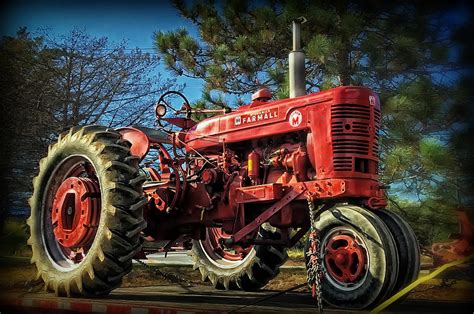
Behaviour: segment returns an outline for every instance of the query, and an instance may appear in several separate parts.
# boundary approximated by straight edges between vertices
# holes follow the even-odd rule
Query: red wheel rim
[[[324,257],[324,265],[328,275],[339,285],[346,287],[353,286],[359,283],[361,283],[367,274],[368,264],[367,252],[361,239],[354,230],[346,229],[342,228],[340,229],[334,230],[326,236],[322,244],[325,252]]]
[[[227,239],[231,237],[221,229],[223,228],[207,228],[207,237],[205,241],[201,241],[202,246],[206,252],[213,260],[222,259],[232,262],[239,262],[243,260],[252,250],[254,246],[249,246],[244,248],[238,245],[234,245],[230,247],[226,247],[222,245],[219,241],[221,239]]]
[[[97,226],[100,210],[100,192],[98,183],[92,179],[80,177],[69,177],[62,183],[57,191],[53,200],[52,213],[52,222],[56,239],[60,245],[66,248],[76,248],[87,247],[92,244]]]
[[[101,210],[100,187],[99,181],[96,175],[96,171],[90,160],[83,156],[73,155],[59,163],[53,171],[45,191],[45,205],[43,211],[43,223],[42,230],[43,238],[47,247],[50,260],[60,267],[69,268],[81,262],[87,254],[94,241],[99,223]]]

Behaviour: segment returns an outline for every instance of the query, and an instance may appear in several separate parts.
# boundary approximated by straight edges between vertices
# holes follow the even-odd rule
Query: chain
[[[312,289],[312,297],[317,299],[318,313],[322,314],[323,310],[322,300],[321,281],[323,277],[323,270],[321,262],[322,261],[322,257],[320,253],[318,253],[320,245],[319,233],[315,225],[315,209],[313,199],[311,195],[307,199],[309,211],[310,223],[309,243],[309,247],[307,253],[308,259],[309,257],[307,268],[307,281]]]
[[[141,260],[140,260],[136,258],[134,260],[139,264],[143,266],[147,269],[151,270],[156,274],[167,280],[172,283],[177,284],[183,283],[183,281],[186,285],[186,286],[190,287],[194,284],[189,280],[185,279],[175,274],[161,271],[157,266],[153,266],[149,265]]]

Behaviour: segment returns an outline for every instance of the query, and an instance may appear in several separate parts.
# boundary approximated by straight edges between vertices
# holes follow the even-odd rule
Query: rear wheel
[[[131,270],[131,259],[140,250],[139,233],[147,225],[142,217],[142,207],[146,201],[143,195],[141,186],[144,179],[138,172],[138,159],[130,155],[128,143],[122,140],[120,134],[114,130],[98,126],[88,126],[83,128],[72,128],[69,133],[61,135],[57,143],[49,147],[48,156],[40,161],[39,174],[33,181],[34,193],[30,200],[31,216],[27,221],[32,234],[27,243],[32,247],[32,263],[35,263],[38,271],[37,278],[42,278],[46,289],[54,291],[58,295],[97,295],[106,294],[121,284],[122,277]]]
[[[355,309],[361,309],[366,308],[376,303],[392,291],[398,272],[398,260],[396,247],[390,232],[381,219],[369,211],[358,206],[336,206],[322,213],[316,223],[319,234],[320,243],[319,250],[324,257],[322,261],[324,276],[321,281],[323,299],[328,303],[337,307]],[[308,256],[306,260],[307,267],[311,267]],[[307,253],[309,245],[307,241],[306,250]]]
[[[202,275],[202,281],[209,279],[215,288],[222,289],[239,289],[250,291],[259,289],[266,285],[269,281],[278,275],[280,266],[287,260],[286,248],[273,245],[255,245],[247,247],[235,246],[231,248],[223,248],[219,243],[219,238],[226,238],[230,236],[226,234],[219,228],[206,228],[206,240],[193,241],[193,246],[190,253],[193,259],[194,265],[194,269],[199,269]],[[259,228],[258,238],[262,239],[280,239],[279,232]]]

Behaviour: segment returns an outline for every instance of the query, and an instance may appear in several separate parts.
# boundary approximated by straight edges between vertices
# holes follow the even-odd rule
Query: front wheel
[[[141,188],[144,178],[138,174],[138,159],[130,155],[128,142],[122,140],[120,134],[114,130],[98,126],[88,126],[83,128],[72,128],[69,133],[60,136],[58,142],[50,147],[47,156],[40,161],[39,174],[33,181],[34,192],[30,200],[31,214],[27,222],[30,227],[31,235],[28,242],[32,249],[32,262],[38,267],[37,279],[42,278],[47,290],[52,290],[58,295],[103,295],[120,285],[122,277],[131,270],[131,259],[140,250],[139,237],[140,232],[146,225],[142,215],[142,208],[146,201]]]
[[[371,306],[386,297],[392,290],[398,274],[398,257],[395,244],[389,230],[381,219],[366,209],[355,206],[336,206],[321,214],[316,222],[320,241],[319,252],[323,258],[321,262],[324,273],[322,280],[322,297],[328,303],[337,307],[353,309],[362,309]],[[306,256],[306,266],[310,267],[310,260]],[[305,251],[308,251],[309,243],[307,242]]]
[[[388,210],[379,210],[374,213],[382,219],[389,229],[394,238],[398,253],[399,259],[399,267],[404,270],[400,272],[393,290],[394,294],[417,279],[420,269],[420,248],[415,233],[409,224],[401,217],[395,213]]]

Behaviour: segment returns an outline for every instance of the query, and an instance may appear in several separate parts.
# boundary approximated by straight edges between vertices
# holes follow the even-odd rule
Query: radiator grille
[[[345,104],[337,104],[332,106],[331,111],[331,126],[334,170],[339,171],[373,171],[374,167],[364,166],[360,166],[361,162],[372,163],[374,158],[378,156],[379,151],[378,140],[378,130],[380,126],[381,115],[379,110],[369,105]]]
[[[353,164],[352,157],[334,157],[334,168],[339,171],[352,171],[353,167]]]
[[[360,105],[339,104],[332,107],[332,117],[337,119],[338,118],[357,118],[370,120],[370,108],[366,106]]]
[[[362,154],[367,155],[368,153],[369,144],[368,140],[343,139],[334,139],[333,142],[333,152],[336,154],[343,154],[347,153]]]

